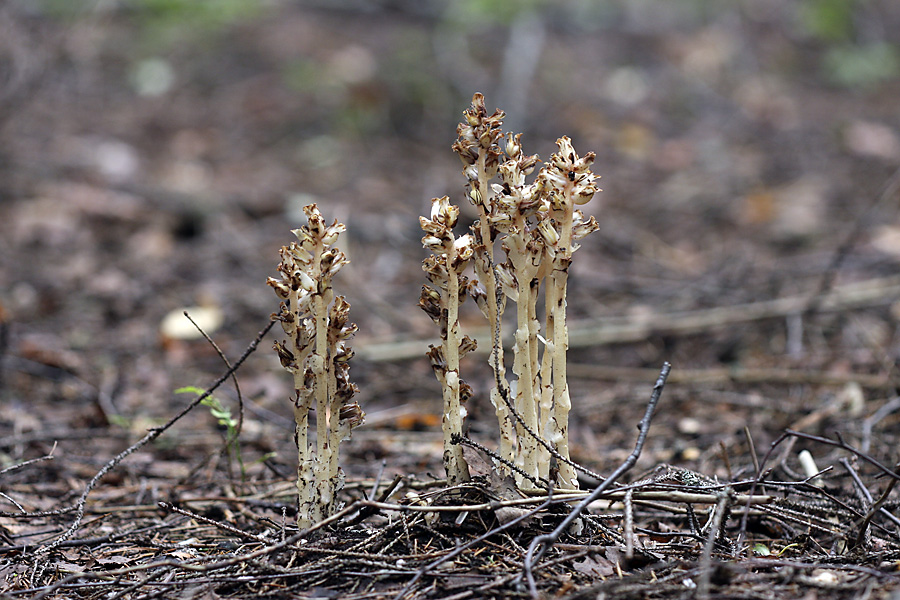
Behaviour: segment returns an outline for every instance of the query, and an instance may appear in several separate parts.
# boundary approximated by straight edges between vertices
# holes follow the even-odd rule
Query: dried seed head
[[[589,201],[598,190],[593,183],[596,178],[590,169],[595,157],[593,151],[580,158],[575,151],[569,138],[564,136],[557,141],[559,150],[551,156],[550,162],[541,172],[540,178],[544,179],[548,188],[559,195],[556,201],[559,204],[566,201],[570,196],[575,204],[583,205]]]
[[[465,166],[466,177],[471,181],[476,181],[478,177],[477,169],[472,168],[478,163],[479,155],[483,155],[486,174],[488,178],[493,177],[502,152],[498,144],[503,135],[501,128],[505,114],[499,109],[489,116],[487,112],[482,94],[476,93],[469,108],[464,113],[464,119],[457,127],[457,140],[452,147],[459,156]]]

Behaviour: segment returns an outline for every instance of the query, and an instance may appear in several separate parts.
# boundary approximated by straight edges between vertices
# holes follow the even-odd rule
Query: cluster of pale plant
[[[502,132],[503,111],[488,115],[482,94],[476,94],[457,129],[458,138],[452,147],[463,161],[467,195],[480,215],[467,234],[458,237],[453,233],[461,210],[445,197],[433,199],[430,218],[420,217],[424,246],[433,253],[422,264],[431,286],[424,286],[419,304],[440,327],[442,344],[429,352],[434,371],[444,390],[444,465],[451,484],[468,479],[468,471],[458,441],[462,431],[461,404],[471,392],[459,375],[459,358],[476,347],[469,337],[460,337],[459,306],[469,294],[473,298],[491,326],[492,352],[489,360],[496,384],[490,393],[500,431],[499,450],[500,470],[514,470],[520,488],[551,487],[570,491],[578,487],[574,464],[569,458],[568,440],[570,401],[566,372],[568,337],[566,325],[566,297],[568,272],[578,240],[599,228],[594,217],[586,220],[576,206],[586,204],[597,191],[591,169],[594,153],[579,157],[566,136],[557,141],[558,151],[542,166],[539,156],[523,154],[520,135]],[[513,380],[507,379],[501,329],[507,297],[516,305],[516,329],[513,339]],[[539,172],[530,184],[525,179],[540,165]],[[538,307],[543,290],[543,328]],[[475,278],[464,274],[471,263]]]
[[[358,389],[349,379],[349,360],[353,354],[346,341],[357,331],[356,325],[349,322],[349,304],[343,296],[334,296],[332,278],[348,261],[346,255],[334,245],[345,226],[336,221],[329,227],[315,204],[303,207],[309,224],[292,231],[298,240],[280,249],[281,263],[277,266],[282,279],[268,278],[267,282],[281,299],[280,311],[272,316],[280,322],[288,340],[273,344],[282,366],[292,374],[294,383],[293,401],[295,424],[294,438],[298,449],[298,527],[305,528],[324,519],[333,512],[336,494],[343,484],[343,473],[339,465],[339,445],[365,417],[359,405],[351,400]],[[316,443],[313,451],[309,438],[309,413],[314,401],[316,412]]]
[[[470,295],[491,325],[492,350],[489,361],[496,381],[490,395],[499,424],[498,469],[514,476],[522,490],[539,488],[578,489],[577,478],[568,447],[570,399],[566,374],[566,297],[568,270],[579,240],[599,227],[594,218],[586,219],[576,206],[586,204],[597,191],[591,169],[594,153],[579,157],[566,136],[557,141],[558,151],[543,165],[537,155],[524,155],[520,136],[502,132],[503,111],[487,114],[482,94],[475,94],[452,146],[463,162],[468,196],[480,215],[465,236],[454,234],[461,211],[446,197],[433,199],[430,217],[420,217],[424,246],[431,252],[422,265],[430,285],[423,286],[419,305],[440,327],[441,343],[427,352],[443,393],[443,462],[450,485],[469,480],[469,471],[459,443],[463,433],[464,403],[473,392],[460,376],[460,358],[477,347],[474,340],[461,334],[459,308]],[[346,342],[357,328],[348,322],[349,303],[332,291],[332,278],[348,260],[334,245],[345,226],[336,221],[328,227],[316,205],[304,209],[309,224],[293,231],[298,241],[281,248],[280,278],[267,280],[283,301],[276,316],[289,339],[274,344],[282,365],[294,376],[295,441],[298,448],[299,527],[307,527],[331,514],[343,478],[338,461],[339,444],[363,419],[363,411],[351,399],[358,388],[348,380],[348,359],[353,355]],[[502,318],[508,298],[516,305],[516,327],[513,346],[512,380],[507,374],[502,343]],[[315,401],[317,429],[315,451],[308,437],[309,413]],[[525,180],[540,164],[540,169],[531,184]],[[471,265],[474,277],[464,274]]]

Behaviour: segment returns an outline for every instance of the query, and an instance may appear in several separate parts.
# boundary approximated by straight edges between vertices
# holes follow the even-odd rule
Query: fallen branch
[[[569,348],[607,345],[642,341],[655,334],[697,334],[731,325],[787,316],[803,312],[815,296],[803,294],[783,298],[701,310],[577,321],[569,324]],[[893,303],[900,295],[900,275],[837,286],[824,296],[816,308],[817,313],[837,312]],[[401,361],[420,357],[430,343],[435,345],[436,339],[424,340],[402,340],[384,343],[356,345],[357,356],[369,362]],[[473,329],[472,336],[479,344],[478,352],[487,353],[491,349],[489,329]]]

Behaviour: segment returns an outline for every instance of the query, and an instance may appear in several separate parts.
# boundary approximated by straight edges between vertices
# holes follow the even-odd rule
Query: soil
[[[0,11],[0,598],[173,598],[313,597],[344,598],[682,598],[890,598],[900,588],[897,504],[900,265],[900,7],[888,0],[854,3],[842,22],[819,2],[683,2],[543,3],[509,13],[489,2],[230,2],[3,3]],[[487,475],[455,492],[442,483],[441,391],[424,354],[439,332],[416,304],[424,279],[418,215],[428,215],[431,197],[449,195],[471,222],[459,160],[450,149],[457,125],[475,90],[507,112],[506,129],[522,131],[525,151],[549,158],[558,136],[569,135],[580,154],[593,150],[601,191],[584,209],[601,227],[582,242],[571,267],[568,300],[572,459],[605,478],[628,458],[663,363],[673,365],[638,461],[617,483],[637,482],[634,498],[598,500],[532,564],[528,546],[560,524],[575,505],[550,499],[532,516],[493,503],[509,498],[481,450],[466,450]],[[279,249],[305,221],[300,207],[312,203],[348,227],[340,242],[351,261],[334,281],[359,326],[350,373],[367,420],[342,447],[345,514],[312,532],[297,531],[291,380],[271,349],[275,332],[255,342],[279,304],[265,278],[275,275]],[[468,403],[467,436],[489,449],[497,447],[496,420],[488,397],[494,380],[482,353],[461,366],[474,394]],[[221,409],[239,421],[238,457],[223,419],[196,399],[246,353],[246,360],[213,391]],[[203,322],[215,346],[182,327],[184,310]],[[464,306],[463,329],[485,327],[471,301]],[[599,479],[585,474],[580,487],[591,491]],[[884,65],[864,51],[885,48]],[[821,14],[838,30],[822,33]]]

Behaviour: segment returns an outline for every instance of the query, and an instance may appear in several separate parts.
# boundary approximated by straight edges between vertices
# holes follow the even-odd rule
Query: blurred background
[[[213,349],[163,320],[187,307],[203,307],[210,333],[233,360],[278,307],[266,281],[309,202],[349,226],[342,243],[352,261],[335,286],[350,299],[353,319],[360,324],[354,373],[372,427],[433,427],[439,389],[424,360],[378,354],[400,342],[435,337],[433,325],[415,306],[422,280],[419,217],[442,194],[464,205],[462,166],[450,150],[460,116],[476,90],[507,113],[507,129],[523,133],[524,151],[549,157],[559,136],[570,135],[578,152],[594,151],[602,191],[586,208],[601,224],[575,256],[568,313],[584,322],[704,309],[814,292],[828,275],[840,284],[896,274],[900,247],[896,186],[900,155],[900,4],[893,0],[668,0],[381,0],[6,0],[0,4],[0,317],[4,331],[0,367],[0,433],[14,435],[40,430],[143,431],[188,401],[172,392],[183,385],[204,385],[224,369]],[[896,313],[885,306],[850,318],[833,316],[805,321],[793,339],[784,318],[679,336],[661,334],[621,344],[590,344],[572,350],[573,363],[654,370],[666,359],[680,367],[783,366],[886,374],[897,358]],[[832,392],[804,385],[750,390],[727,382],[674,389],[667,410],[687,442],[659,444],[672,461],[682,449],[732,439],[744,424],[770,431],[791,421],[757,409],[808,410]],[[289,385],[266,339],[242,372],[247,438],[267,449],[290,447]],[[582,420],[574,433],[588,462],[619,439],[598,439],[611,424],[636,422],[655,376],[572,383]],[[472,359],[472,431],[491,432],[488,370]],[[697,425],[710,405],[733,418]],[[209,415],[196,415],[196,428],[211,430]],[[358,456],[379,456],[375,442]]]

